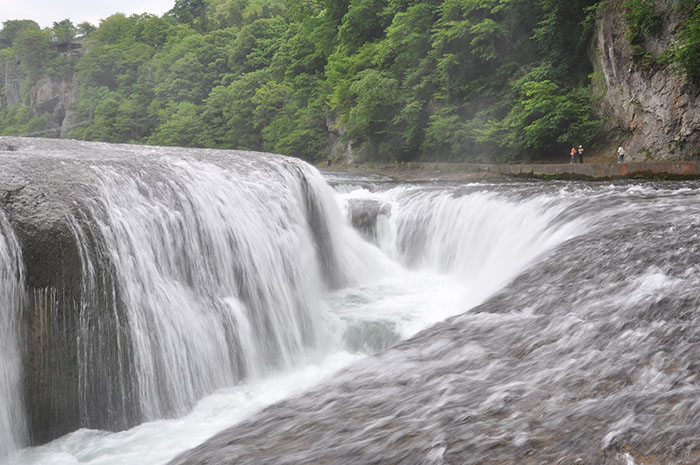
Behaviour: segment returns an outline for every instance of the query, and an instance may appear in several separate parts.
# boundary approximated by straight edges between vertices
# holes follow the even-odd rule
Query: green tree
[[[58,22],[54,22],[51,32],[51,37],[54,42],[58,44],[67,44],[71,42],[75,38],[77,31],[76,27],[72,23],[69,19],[65,19]]]
[[[518,101],[503,120],[490,122],[479,134],[477,140],[481,142],[495,142],[508,151],[507,157],[513,159],[526,152],[552,158],[562,151],[555,149],[570,145],[575,142],[586,143],[592,140],[599,127],[590,110],[590,98],[587,89],[576,89],[567,93],[553,81],[524,81],[518,90]]]
[[[693,8],[680,34],[681,39],[680,43],[670,50],[671,59],[677,63],[689,78],[697,84],[695,85],[700,85],[700,3]]]
[[[351,143],[367,160],[495,160],[555,156],[560,145],[577,136],[584,143],[594,139],[598,125],[591,111],[588,50],[597,0],[177,0],[166,16],[113,14],[93,30],[62,21],[49,31],[41,31],[35,23],[6,22],[0,34],[0,65],[18,59],[29,82],[44,73],[70,80],[74,68],[82,89],[74,117],[94,122],[71,132],[71,136],[88,139],[266,150],[318,160],[326,147],[330,130]],[[687,0],[688,16],[680,43],[669,56],[694,80],[697,75],[697,3]],[[72,56],[59,56],[49,42],[78,33],[86,37],[85,55],[74,65]],[[626,0],[629,21],[652,32],[637,13],[653,3],[649,0]],[[23,113],[0,107],[0,120],[15,128],[26,127]]]
[[[148,139],[149,144],[196,147],[203,147],[207,146],[206,133],[206,128],[204,122],[200,116],[201,110],[198,106],[190,102],[181,102],[173,107],[173,113],[167,120],[158,126],[158,127]]]
[[[196,30],[200,32],[205,32],[207,28],[207,10],[205,0],[176,0],[172,9],[168,11],[167,15],[175,18],[178,22],[192,26]]]
[[[77,32],[77,36],[83,38],[88,37],[95,31],[96,27],[92,24],[86,21],[81,23],[80,23],[76,26]]]
[[[48,46],[49,42],[48,34],[44,31],[31,28],[27,28],[21,30],[18,34],[14,46],[16,56],[19,61],[22,68],[32,82],[39,78],[48,60],[50,53]]]
[[[0,48],[12,46],[21,32],[28,29],[38,31],[42,28],[33,20],[9,20],[2,23],[3,27],[0,31]]]

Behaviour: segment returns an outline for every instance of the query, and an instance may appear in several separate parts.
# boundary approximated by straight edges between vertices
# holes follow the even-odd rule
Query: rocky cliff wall
[[[3,99],[8,108],[12,108],[23,105],[29,106],[33,117],[51,114],[55,123],[54,127],[59,128],[59,137],[64,137],[69,129],[73,108],[79,97],[79,84],[74,74],[64,77],[45,75],[41,76],[27,89],[23,89],[26,79],[26,75],[22,70],[18,61],[10,58],[5,64],[4,75],[5,80]],[[83,53],[79,49],[70,53]]]
[[[663,16],[663,26],[660,34],[648,38],[644,47],[657,62],[647,67],[633,61],[622,0],[611,0],[602,4],[598,13],[595,32],[595,58],[599,79],[594,80],[594,92],[602,96],[600,112],[610,129],[621,128],[626,135],[622,142],[627,152],[627,158],[631,161],[697,159],[700,155],[700,89],[689,82],[671,66],[658,63],[664,51],[674,44],[680,31],[682,19],[676,9],[677,0],[658,1],[656,5],[659,14]]]
[[[21,87],[24,79],[24,74],[20,68],[18,62],[14,59],[10,59],[5,63],[4,70],[4,103],[10,108],[22,105]]]

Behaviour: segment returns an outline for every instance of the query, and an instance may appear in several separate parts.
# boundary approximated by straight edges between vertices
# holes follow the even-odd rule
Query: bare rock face
[[[342,136],[346,130],[343,126],[339,124],[338,117],[328,117],[326,120],[326,126],[328,130],[327,152],[329,155],[329,159],[335,158],[343,161],[349,163],[359,162],[357,155],[353,151],[353,141],[343,141]]]
[[[0,101],[4,101],[9,108],[25,105],[30,106],[33,117],[48,114],[53,115],[55,126],[60,129],[60,137],[64,137],[70,128],[71,119],[73,108],[79,97],[79,84],[75,75],[60,78],[55,76],[43,75],[28,88],[27,98],[23,98],[23,87],[26,77],[19,64],[15,59],[11,59],[6,62],[4,72],[5,79],[4,92]]]
[[[594,85],[594,92],[603,96],[600,109],[610,128],[620,128],[633,135],[626,145],[627,158],[631,161],[644,161],[650,159],[684,160],[698,158],[700,145],[700,90],[670,66],[657,63],[650,67],[643,67],[632,60],[623,4],[622,0],[607,2],[599,11],[596,26],[596,64],[602,77]],[[645,45],[647,51],[658,60],[669,46],[673,45],[681,28],[680,19],[673,8],[677,2],[669,0],[657,4],[661,12],[665,12],[663,29],[658,36],[650,38]]]
[[[5,79],[4,88],[4,103],[10,108],[21,105],[22,104],[21,91],[21,83],[24,78],[24,74],[21,70],[17,61],[10,59],[5,64],[4,75]]]
[[[26,401],[31,443],[42,443],[74,430],[79,423],[78,375],[76,322],[81,304],[81,265],[77,243],[66,219],[72,203],[62,200],[68,195],[71,201],[76,198],[70,194],[76,179],[75,170],[55,159],[36,160],[22,152],[27,141],[17,138],[2,138],[0,145],[13,148],[0,152],[0,203],[12,224],[21,247],[27,274],[27,305],[23,315],[27,329],[24,366],[25,388],[23,395]]]

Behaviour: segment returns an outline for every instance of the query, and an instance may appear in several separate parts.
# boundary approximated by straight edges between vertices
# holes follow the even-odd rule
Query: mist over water
[[[172,463],[483,463],[639,463],[644,457],[666,457],[665,463],[694,463],[700,442],[698,285],[700,196],[698,184],[506,183],[400,185],[376,178],[329,177],[331,188],[316,170],[293,160],[259,154],[174,151],[104,146],[96,156],[76,148],[51,155],[82,179],[65,222],[78,247],[81,280],[77,353],[81,429],[41,446],[21,450],[8,464],[162,464],[195,446]],[[0,214],[0,290],[18,306],[24,286],[21,255],[9,223]],[[5,413],[22,403],[13,373],[19,373],[18,358],[3,355],[0,388],[12,393],[1,404]],[[1,439],[6,451],[25,442],[20,427]]]

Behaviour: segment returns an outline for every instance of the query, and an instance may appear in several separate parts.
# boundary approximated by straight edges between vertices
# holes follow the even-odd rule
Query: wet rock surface
[[[360,232],[368,241],[376,243],[377,237],[377,220],[380,215],[387,217],[391,216],[391,206],[387,204],[370,199],[354,199],[349,202],[348,206],[350,217],[350,221],[354,228]]]
[[[43,442],[74,430],[79,421],[76,330],[81,298],[81,262],[75,238],[67,220],[72,208],[94,179],[88,167],[65,162],[58,158],[39,159],[33,156],[35,141],[17,138],[6,138],[1,144],[14,147],[13,151],[0,152],[0,202],[18,238],[26,271],[27,303],[24,319],[27,330],[25,357],[25,401],[28,408],[28,421],[32,442]]]

